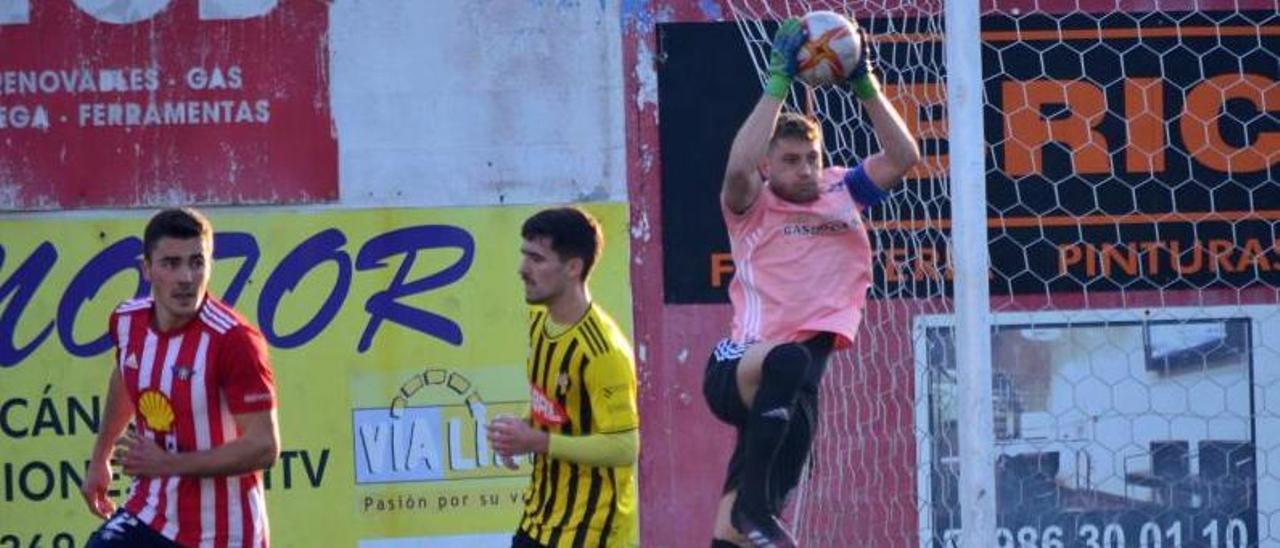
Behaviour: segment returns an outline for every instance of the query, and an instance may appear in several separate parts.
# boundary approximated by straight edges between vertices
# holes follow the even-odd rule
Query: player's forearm
[[[633,429],[625,432],[579,436],[571,436],[556,434],[551,434],[548,453],[550,457],[577,463],[595,466],[626,466],[636,463],[639,443],[638,430]]]
[[[864,109],[871,121],[882,151],[896,175],[891,178],[898,181],[909,170],[919,162],[921,157],[916,140],[897,111],[889,102],[882,92],[876,92],[874,96],[862,101]]]
[[[726,168],[724,192],[728,193],[743,190],[735,187],[740,184],[744,185],[750,180],[767,150],[768,143],[774,130],[777,118],[782,108],[781,101],[765,94],[739,129],[732,144]]]
[[[99,462],[105,462],[109,460],[113,452],[115,442],[119,439],[127,427],[131,419],[133,410],[120,378],[118,369],[113,369],[108,385],[103,417],[98,430],[91,456],[91,460]]]
[[[192,452],[172,454],[173,475],[192,476],[215,476],[240,475],[270,468],[275,462],[279,453],[279,442],[271,435],[262,434],[251,436],[244,436],[212,449]]]

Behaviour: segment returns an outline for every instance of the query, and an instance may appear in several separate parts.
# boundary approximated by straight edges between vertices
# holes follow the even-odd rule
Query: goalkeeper
[[[862,58],[847,82],[872,124],[882,150],[853,167],[823,166],[820,127],[813,119],[781,111],[797,69],[796,52],[806,39],[800,21],[791,18],[783,22],[773,38],[766,91],[737,133],[730,150],[720,198],[736,271],[729,290],[734,312],[731,337],[717,344],[705,370],[703,392],[713,415],[737,429],[737,441],[728,469],[711,546],[794,546],[794,540],[776,517],[801,476],[817,421],[817,392],[830,352],[850,345],[856,336],[872,274],[872,252],[861,211],[880,202],[920,158],[914,138],[880,89],[864,33]]]

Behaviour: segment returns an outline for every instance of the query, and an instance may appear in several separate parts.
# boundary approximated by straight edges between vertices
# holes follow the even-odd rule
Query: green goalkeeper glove
[[[878,79],[875,75],[869,36],[863,28],[859,27],[857,30],[860,35],[862,50],[861,62],[857,63],[847,80],[855,96],[862,100],[867,100],[873,98],[879,93],[880,87]]]
[[[788,18],[781,23],[774,35],[768,67],[769,77],[764,93],[778,100],[785,100],[797,71],[797,63],[796,54],[800,47],[806,39],[804,30],[800,20],[796,18]]]

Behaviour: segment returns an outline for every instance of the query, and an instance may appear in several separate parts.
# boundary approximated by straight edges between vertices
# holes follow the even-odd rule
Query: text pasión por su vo
[[[157,66],[134,67],[16,70],[0,70],[0,96],[33,100],[0,105],[0,129],[24,129],[47,130],[57,123],[74,123],[81,128],[227,124],[264,124],[270,121],[270,100],[265,98],[209,97],[206,92],[236,92],[244,89],[245,75],[239,65],[221,66],[191,66],[171,76]],[[106,94],[114,100],[121,93],[148,94],[146,98],[136,101],[87,101],[75,103],[72,110],[64,111],[56,105],[41,101],[41,97],[64,95],[91,98],[98,94]],[[202,93],[199,97],[177,97],[158,99],[154,94],[170,89]]]

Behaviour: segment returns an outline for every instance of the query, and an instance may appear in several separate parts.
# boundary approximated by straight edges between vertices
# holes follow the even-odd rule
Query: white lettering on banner
[[[490,449],[485,433],[487,412],[482,402],[469,405],[472,418],[447,417],[443,414],[445,407],[404,407],[398,416],[393,416],[384,409],[359,409],[354,411],[354,420],[356,483],[414,482],[446,479],[457,473],[483,472],[487,469],[500,469],[498,454]]]
[[[238,66],[232,66],[224,70],[216,66],[211,68],[201,67],[194,67],[188,70],[186,76],[186,83],[191,90],[210,90],[241,89],[243,84],[242,79],[242,69]]]
[[[267,124],[270,120],[270,100],[261,99],[253,102],[245,100],[197,101],[168,101],[141,103],[132,102],[114,103],[79,103],[77,120],[80,127],[121,127],[232,124]]]
[[[0,129],[32,129],[47,130],[50,126],[47,111],[42,105],[36,105],[32,107],[24,105],[16,105],[8,106],[0,105]]]
[[[389,424],[392,431],[392,447],[407,447],[408,451],[404,455],[403,462],[393,453],[392,463],[394,469],[411,471],[420,465],[424,465],[429,469],[438,469],[442,467],[439,448],[437,443],[438,429],[432,427],[424,420],[413,420],[407,434],[407,442],[404,438],[405,428],[397,428],[403,423],[392,422],[383,424]]]
[[[75,104],[75,125],[84,128],[188,126],[209,125],[265,125],[271,121],[271,101],[265,98],[239,97],[203,97],[198,100],[185,100],[181,97],[157,99],[155,92],[171,88],[199,91],[243,91],[245,86],[244,71],[239,65],[219,66],[192,66],[182,71],[183,77],[163,75],[157,67],[125,67],[90,69],[47,69],[0,71],[0,96],[83,95],[102,93],[147,93],[137,101],[87,102]],[[69,122],[69,115],[55,105],[52,121],[48,106],[43,104],[0,104],[0,129],[31,129],[48,130],[53,123]]]
[[[455,417],[448,420],[448,426],[450,454],[450,468],[454,470],[471,470],[477,467],[476,457],[465,456],[463,448],[464,444],[462,437],[464,427],[461,419]],[[478,432],[482,424],[477,422],[476,434],[476,447],[483,445],[478,442],[481,437]]]
[[[1205,546],[1211,548],[1229,548],[1253,546],[1250,526],[1241,518],[1207,514],[1191,523],[1178,520],[1141,521],[1124,525],[1116,522],[1094,523],[1080,521],[1074,528],[1056,524],[1047,526],[998,527],[996,531],[996,548],[1063,548],[1069,546],[1083,546],[1089,548],[1122,548],[1135,542],[1143,548],[1167,546],[1178,548],[1185,546]],[[962,534],[961,529],[948,529],[943,532],[942,545],[948,548],[959,548]]]
[[[358,424],[357,428],[359,441],[358,450],[362,452],[369,472],[373,474],[382,473],[388,460],[388,455],[390,446],[391,424],[386,422]],[[391,458],[392,465],[395,466],[395,459]]]
[[[329,2],[262,0],[0,0],[0,107],[7,109],[0,136],[8,154],[0,154],[0,171],[17,178],[0,193],[10,210],[146,206],[163,194],[195,196],[207,204],[321,202],[338,198],[338,150],[331,112],[329,72],[313,68],[326,65],[329,48]],[[165,191],[137,191],[155,186],[155,158],[165,158]],[[78,165],[93,165],[100,169],[67,169],[70,153]],[[243,181],[271,181],[271,185],[246,185]],[[206,150],[213,141],[219,143],[215,155]]]
[[[157,91],[160,86],[159,69],[152,67],[118,67],[120,68],[80,69],[8,70],[0,71],[0,95],[28,95],[65,93],[69,94],[107,92],[130,92]],[[235,66],[238,76],[240,69]]]
[[[148,20],[165,10],[172,0],[74,0],[74,5],[83,13],[99,21],[119,25],[132,24]],[[279,0],[199,0],[199,19],[206,21],[248,19],[268,15],[276,6]],[[31,0],[0,0],[0,25],[30,24]]]

